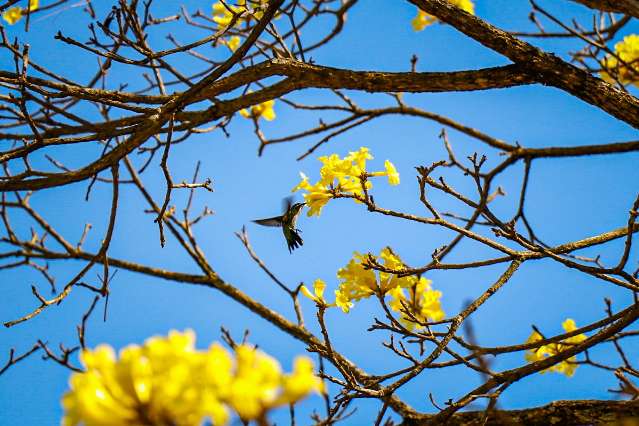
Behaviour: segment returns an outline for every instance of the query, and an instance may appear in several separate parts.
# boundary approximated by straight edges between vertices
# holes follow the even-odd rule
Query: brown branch
[[[3,325],[8,328],[28,320],[38,315],[47,307],[55,304],[59,304],[69,295],[73,288],[79,281],[97,262],[102,263],[104,270],[104,281],[103,286],[100,290],[104,296],[108,293],[108,258],[107,253],[113,235],[118,207],[119,195],[119,170],[117,162],[112,168],[113,184],[111,208],[107,230],[99,251],[66,285],[63,290],[56,296],[51,299],[47,300],[42,297],[32,285],[32,292],[37,299],[41,302],[40,306],[29,313],[15,320],[4,322]]]
[[[28,357],[32,354],[40,349],[40,343],[36,343],[31,349],[24,353],[18,356],[15,356],[15,349],[10,349],[9,358],[5,364],[0,370],[0,376],[4,373],[12,366]]]
[[[499,373],[494,376],[481,385],[471,391],[441,412],[433,417],[433,421],[445,421],[457,411],[467,405],[475,399],[477,395],[483,395],[495,388],[504,384],[509,384],[520,380],[532,374],[537,373],[588,349],[599,342],[604,341],[634,322],[639,316],[639,309],[635,305],[626,315],[587,339],[581,343],[568,347],[560,353],[526,365],[522,367],[516,368]]]
[[[576,400],[574,401],[556,401],[544,406],[521,410],[495,410],[486,417],[486,411],[474,411],[457,413],[448,419],[445,424],[451,426],[501,426],[508,423],[512,424],[532,426],[546,426],[552,424],[571,426],[585,425],[622,424],[624,419],[630,420],[639,417],[639,401],[611,401],[589,400]],[[406,419],[400,426],[424,426],[437,424],[427,418],[418,420],[412,419]]]
[[[634,127],[639,129],[639,99],[568,63],[556,56],[545,52],[478,18],[464,11],[445,0],[409,0],[423,11],[431,14],[487,47],[505,56],[517,64],[526,65],[528,72],[536,75],[536,80],[540,83],[559,88],[603,110]]]
[[[514,65],[465,71],[449,72],[396,72],[356,71],[315,65],[284,58],[277,58],[239,70],[230,76],[208,84],[205,89],[191,100],[195,102],[229,92],[241,86],[273,76],[285,76],[295,80],[298,88],[327,88],[361,90],[372,92],[430,92],[471,91],[510,87],[536,83],[534,77],[526,72],[525,67],[518,65]],[[53,88],[61,93],[46,93],[51,97],[70,97],[100,102],[107,100],[124,103],[163,104],[171,100],[176,95],[141,95],[119,91],[100,90],[55,82],[35,77],[26,76],[27,87],[42,86]],[[17,83],[21,77],[14,73],[0,70],[0,81],[5,80]]]
[[[609,12],[622,13],[638,18],[639,18],[639,2],[636,0],[571,0],[574,2],[579,3],[593,9]]]

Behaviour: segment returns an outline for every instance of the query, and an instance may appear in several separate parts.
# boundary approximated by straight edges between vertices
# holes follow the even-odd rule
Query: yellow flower
[[[296,358],[293,372],[289,375],[282,374],[280,365],[275,359],[249,345],[242,344],[235,348],[237,363],[235,374],[231,383],[229,391],[228,402],[244,421],[262,418],[269,409],[294,403],[313,392],[323,392],[323,382],[314,374],[312,361],[304,356]]]
[[[264,102],[257,105],[251,106],[250,110],[244,109],[240,110],[241,115],[246,118],[250,118],[259,119],[260,117],[266,119],[267,121],[271,121],[275,119],[276,115],[273,109],[276,100],[269,100]]]
[[[348,312],[353,305],[352,301],[357,301],[361,299],[369,297],[374,294],[377,287],[377,278],[374,270],[364,268],[363,263],[367,261],[365,256],[355,252],[353,257],[345,267],[341,268],[337,271],[337,277],[342,281],[335,292],[336,296],[336,305],[342,308],[343,312]]]
[[[335,290],[335,297],[336,295],[335,305],[341,308],[344,313],[348,313],[350,310],[354,305],[354,303],[349,299],[347,294],[343,293],[338,289],[339,290]]]
[[[424,323],[431,321],[438,321],[444,318],[445,314],[441,307],[440,299],[443,293],[431,289],[431,281],[420,276],[413,285],[407,288],[409,295],[408,299],[406,297],[403,288],[399,286],[394,288],[390,293],[392,299],[389,305],[392,310],[401,313],[400,322],[406,327],[411,330],[425,328],[420,323]],[[415,319],[414,320],[404,312],[408,310]],[[419,320],[418,324],[414,321]]]
[[[385,167],[389,182],[390,185],[399,185],[400,181],[399,173],[397,171],[394,165],[388,160],[386,160],[385,163]]]
[[[422,31],[428,26],[436,22],[437,22],[437,18],[419,9],[417,16],[413,19],[411,23],[414,31]],[[449,2],[467,12],[474,15],[474,4],[472,0],[448,0]]]
[[[320,279],[316,279],[313,284],[313,293],[310,292],[306,286],[301,286],[300,290],[305,296],[319,304],[325,304],[324,296],[324,292],[326,287],[326,283]]]
[[[195,335],[191,330],[184,333],[171,332],[168,337],[156,337],[148,339],[143,346],[129,346],[120,352],[119,361],[115,356],[113,349],[105,345],[99,346],[94,351],[86,350],[79,356],[87,372],[72,374],[70,381],[71,390],[63,396],[62,403],[65,410],[63,425],[76,425],[81,423],[87,426],[115,424],[163,424],[168,419],[176,419],[175,425],[199,425],[207,416],[217,424],[225,424],[229,418],[227,412],[219,399],[211,396],[211,386],[205,381],[201,371],[205,370],[208,357],[194,349]]]
[[[616,57],[610,56],[606,57],[603,62],[604,69],[601,73],[601,77],[605,80],[610,82],[614,82],[616,78],[621,84],[633,84],[639,88],[639,35],[632,34],[625,37],[622,41],[615,44],[615,54],[624,62],[620,62]]]
[[[360,176],[366,172],[366,161],[373,158],[367,147],[362,147],[357,151],[351,153],[342,159],[336,154],[317,158],[323,165],[320,171],[321,183],[325,185],[333,185],[337,180],[337,185],[346,188],[350,188],[355,183],[361,192]]]
[[[309,193],[304,194],[305,203],[309,209],[307,213],[308,217],[315,215],[319,216],[323,207],[325,206],[332,197],[330,190],[326,186],[319,182],[314,185],[310,185],[308,176],[300,172],[301,182],[292,189],[292,193],[303,189]]]
[[[379,272],[379,286],[384,294],[396,287],[409,286],[414,277],[398,277],[397,275],[385,272]],[[398,270],[405,269],[405,265],[401,260],[389,247],[385,247],[380,253],[379,258],[382,259],[383,266],[389,269]]]
[[[311,360],[297,359],[293,374],[284,375],[276,360],[248,345],[241,345],[236,348],[234,357],[218,344],[212,344],[207,351],[195,350],[195,335],[191,330],[183,333],[170,332],[168,337],[152,337],[141,346],[132,345],[122,350],[118,359],[110,346],[102,345],[93,350],[86,350],[79,356],[86,372],[73,374],[70,379],[70,390],[61,398],[65,413],[61,424],[71,426],[82,424],[86,426],[132,425],[155,425],[198,426],[212,421],[214,425],[223,425],[229,422],[229,407],[234,409],[241,418],[247,421],[266,415],[267,411],[278,406],[296,402],[313,391],[320,392],[324,389],[321,380],[314,375]]]
[[[233,36],[226,40],[222,40],[221,43],[225,45],[233,52],[235,52],[241,43],[241,40],[239,36]]]
[[[277,391],[280,384],[281,369],[277,361],[260,351],[248,345],[240,345],[235,349],[237,360],[236,371],[231,384],[228,397],[229,403],[243,420],[257,419],[269,407],[273,405],[277,396]]]
[[[282,395],[280,397],[279,402],[282,404],[289,404],[294,403],[303,398],[311,392],[321,393],[325,393],[325,389],[324,382],[314,374],[314,366],[312,361],[306,357],[297,357],[294,361],[294,365],[293,372],[284,378]]]
[[[389,304],[392,310],[402,313],[400,320],[409,328],[413,329],[422,327],[410,320],[404,311],[408,309],[414,318],[422,322],[441,320],[445,315],[441,308],[440,300],[442,293],[431,289],[431,281],[422,277],[410,276],[401,277],[395,274],[387,272],[378,272],[365,266],[369,263],[369,255],[365,255],[355,252],[353,257],[345,267],[338,270],[337,275],[341,281],[338,288],[335,292],[336,298],[335,305],[341,308],[345,312],[349,312],[355,302],[376,294],[388,295],[392,298]],[[406,268],[401,259],[390,248],[386,246],[375,260],[386,268],[398,271]],[[403,289],[407,289],[410,297],[406,297]]]
[[[222,1],[218,1],[212,5],[213,20],[220,26],[225,27],[229,26],[234,16],[244,11],[249,12],[237,20],[234,26],[239,28],[243,22],[253,19],[261,19],[267,4],[267,0],[249,0],[248,2],[245,0],[238,0],[236,6],[231,5],[229,1],[225,1],[223,5]]]
[[[258,20],[262,18],[265,10],[268,5],[268,0],[250,0],[247,2],[244,0],[239,0],[239,4],[243,5],[248,8],[247,4],[251,6],[250,13],[251,11],[251,16]],[[278,13],[275,18],[279,17]]]
[[[2,14],[2,18],[10,25],[12,25],[19,21],[22,17],[22,8],[20,7],[13,7],[8,9]]]
[[[588,338],[585,334],[578,334],[578,335],[568,338],[561,342],[565,343],[564,348],[573,345],[578,344],[582,342]],[[574,320],[569,318],[562,323],[562,327],[566,333],[574,331],[578,328]]]
[[[414,31],[422,31],[428,26],[436,22],[437,20],[435,17],[421,10],[418,10],[418,14],[413,19],[411,22],[412,28],[413,26]]]
[[[323,207],[325,206],[332,197],[332,194],[330,190],[319,182],[313,186],[308,182],[309,178],[305,174],[300,172],[301,182],[292,189],[292,193],[303,189],[309,193],[304,194],[305,205],[310,209],[307,214],[309,217],[315,215],[319,216]]]
[[[525,353],[525,359],[529,362],[536,362],[558,354],[574,345],[582,342],[588,338],[583,334],[579,334],[566,339],[558,343],[552,343],[543,345],[536,349],[531,349]],[[550,371],[564,374],[569,377],[573,376],[577,367],[576,360],[576,356],[571,357],[552,366],[542,371],[542,373]],[[562,324],[564,331],[568,333],[577,329],[575,322],[571,319],[567,319]],[[533,343],[544,339],[537,331],[533,331],[526,343]]]
[[[400,177],[394,165],[387,159],[384,164],[385,168],[385,171],[372,172],[367,175],[372,176],[387,176],[388,178],[389,184],[394,186],[400,184]]]
[[[353,152],[349,152],[349,154],[346,158],[354,163],[353,167],[357,167],[352,172],[353,175],[360,174],[366,170],[366,161],[374,158],[370,153],[369,149],[365,147],[361,147],[358,151]]]
[[[308,298],[325,307],[339,307],[347,314],[357,301],[364,299],[376,294],[391,297],[389,304],[391,309],[401,314],[400,321],[409,329],[419,329],[424,327],[420,324],[430,321],[439,321],[445,317],[440,301],[442,293],[431,289],[431,281],[423,277],[410,276],[399,276],[406,267],[400,258],[389,247],[385,247],[378,256],[366,255],[354,252],[353,257],[347,265],[337,271],[337,276],[340,282],[335,292],[335,303],[327,304],[324,298],[325,282],[319,279],[314,282],[312,294],[305,286],[301,286],[301,292]],[[371,267],[376,262],[388,270],[398,272],[378,272]],[[408,290],[409,297],[405,294],[404,289]]]
[[[12,7],[8,9],[2,14],[2,18],[10,25],[17,23],[22,17],[28,13],[27,9],[21,7],[15,6],[17,7]],[[39,6],[39,0],[30,0],[28,9],[31,11],[37,10]]]
[[[241,12],[240,8],[232,5],[227,2],[223,3],[218,1],[212,5],[212,9],[213,19],[218,25],[225,27],[229,25],[235,15]],[[241,19],[238,19],[235,26],[239,26],[241,23]]]
[[[363,177],[366,190],[372,189],[372,183],[366,178],[378,176],[387,176],[391,179],[388,167],[386,171],[366,172],[366,161],[373,158],[368,148],[362,147],[357,151],[351,152],[342,159],[336,154],[317,158],[322,164],[320,171],[320,179],[316,184],[311,185],[307,176],[301,173],[302,181],[292,189],[293,193],[300,190],[308,191],[303,195],[308,209],[307,216],[320,215],[322,209],[336,193],[361,197],[365,194],[361,183]],[[393,166],[394,173],[392,182],[398,181],[399,176]]]

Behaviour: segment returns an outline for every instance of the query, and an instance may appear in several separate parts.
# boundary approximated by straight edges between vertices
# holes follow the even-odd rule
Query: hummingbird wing
[[[282,201],[282,208],[283,213],[287,213],[293,204],[294,197],[292,196],[287,196],[289,197],[285,197]]]
[[[263,219],[253,220],[253,222],[263,226],[276,227],[281,227],[282,225],[282,216],[275,216],[277,217],[267,218]]]

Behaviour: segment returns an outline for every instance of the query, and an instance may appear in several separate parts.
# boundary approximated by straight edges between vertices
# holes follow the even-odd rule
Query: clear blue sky
[[[381,206],[425,214],[419,203],[414,168],[446,157],[438,137],[441,125],[411,118],[382,118],[333,140],[304,161],[295,161],[315,140],[269,147],[260,159],[250,121],[238,118],[230,125],[231,139],[220,133],[200,135],[173,149],[170,165],[175,180],[190,179],[195,162],[202,160],[201,175],[213,178],[215,193],[198,192],[196,211],[205,203],[216,212],[195,229],[202,248],[221,277],[293,319],[287,297],[251,261],[234,233],[246,225],[254,248],[277,275],[290,286],[320,278],[327,282],[329,295],[337,284],[335,272],[349,261],[353,251],[374,252],[389,244],[412,266],[426,263],[432,251],[446,241],[447,234],[434,229],[374,215],[344,199],[329,203],[320,218],[300,218],[305,245],[290,256],[277,229],[253,226],[251,219],[278,214],[281,199],[298,183],[298,171],[317,177],[317,156],[369,147],[376,158],[370,164],[381,169],[384,159],[392,160],[403,178],[400,186],[391,188],[383,181],[376,182],[373,195]],[[288,371],[294,356],[304,353],[304,347],[220,293],[119,271],[113,282],[106,323],[96,314],[88,324],[88,345],[106,342],[118,348],[173,329],[195,329],[201,348],[218,339],[221,325],[238,335],[250,328],[252,341],[277,358]],[[408,103],[445,115],[507,141],[533,147],[596,144],[636,139],[637,131],[593,107],[552,88],[531,86],[512,89],[458,94],[425,94],[405,96]],[[581,238],[623,226],[639,183],[638,153],[618,156],[535,161],[528,196],[528,212],[541,237],[553,244]],[[344,31],[330,46],[312,54],[318,64],[365,70],[408,71],[411,54],[419,55],[418,70],[457,70],[499,65],[508,62],[446,26],[436,25],[416,34],[409,25],[416,8],[401,2],[366,0],[352,8]],[[525,264],[509,284],[472,318],[480,343],[490,345],[523,343],[533,323],[549,334],[561,332],[561,322],[569,316],[583,325],[603,316],[603,297],[612,297],[616,307],[626,306],[630,295],[547,261]],[[0,425],[57,424],[62,413],[58,400],[67,387],[68,371],[35,355],[0,377]],[[123,188],[111,256],[183,272],[198,272],[171,238],[164,250],[159,247],[156,226],[133,188]],[[94,72],[94,60],[51,39],[57,30],[86,40],[85,16],[76,8],[34,23],[28,36],[19,24],[6,31],[32,44],[32,58],[79,82]],[[111,188],[97,185],[88,204],[83,201],[86,183],[40,192],[31,201],[72,242],[79,238],[85,221],[94,224],[87,247],[98,247],[105,225]],[[557,399],[610,398],[607,389],[615,386],[614,376],[582,367],[572,379],[556,374],[537,375],[518,382],[499,400],[504,408],[535,406]],[[403,364],[378,344],[388,336],[365,332],[379,309],[372,302],[362,302],[348,315],[333,309],[327,317],[334,345],[369,372],[380,373]],[[0,365],[11,347],[22,353],[40,338],[52,345],[75,343],[75,328],[92,296],[78,288],[61,306],[53,307],[26,324],[0,330]],[[431,411],[429,392],[441,403],[477,386],[479,377],[460,368],[426,372],[399,393],[419,410]],[[492,283],[504,269],[503,265],[466,272],[434,272],[428,276],[443,294],[443,307],[450,315]],[[34,307],[30,284],[45,285],[39,276],[29,271],[2,272],[1,321],[17,318]],[[529,29],[527,0],[476,0],[478,15],[504,29]],[[263,128],[272,137],[301,130],[303,124],[317,121],[317,115],[300,115],[277,102],[277,119]],[[504,215],[515,211],[522,170],[517,166],[499,179],[508,196],[496,201],[494,209]],[[567,1],[543,1],[559,16],[575,16],[588,25],[590,12]],[[484,146],[452,130],[449,137],[461,155],[485,150]],[[346,424],[367,424],[379,404],[366,401]],[[158,201],[164,192],[159,166],[153,165],[145,179]],[[208,2],[162,2],[156,16],[177,12],[180,4],[209,11]],[[581,47],[571,41],[533,41],[559,54]],[[60,154],[70,166],[84,164],[93,152],[73,150]],[[60,284],[77,272],[82,264],[67,263],[54,266]],[[354,99],[371,106],[387,105],[388,96],[353,94]],[[293,98],[310,104],[327,98],[321,91],[296,93]],[[485,250],[468,243],[459,251],[468,258],[487,256]],[[520,354],[492,365],[496,369],[511,368],[524,362]],[[619,254],[619,244],[597,252],[610,262]],[[302,412],[322,407],[319,397],[305,401]],[[459,207],[443,197],[436,198],[441,211]],[[306,318],[315,330],[312,304],[304,302]],[[17,216],[13,225],[28,234],[28,222]],[[12,58],[1,56],[0,69],[13,70]],[[126,80],[121,67],[113,67],[113,81]],[[614,353],[594,350],[600,360],[614,360]],[[176,192],[172,203],[182,207],[185,193]],[[280,425],[288,422],[285,410],[273,417]],[[189,41],[190,31],[177,32],[181,41]],[[636,356],[637,346],[628,341],[629,354]],[[459,180],[460,188],[472,191],[471,186]],[[490,165],[500,158],[490,151]],[[97,282],[94,271],[87,279]]]

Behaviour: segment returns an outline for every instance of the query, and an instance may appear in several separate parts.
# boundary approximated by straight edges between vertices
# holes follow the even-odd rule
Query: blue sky
[[[299,219],[306,245],[289,255],[278,229],[257,227],[249,221],[279,213],[280,201],[298,181],[298,171],[317,177],[318,156],[369,147],[375,157],[369,168],[381,169],[386,158],[394,162],[403,179],[399,187],[390,187],[382,180],[375,182],[375,200],[384,207],[425,214],[419,203],[414,168],[446,157],[438,136],[442,126],[413,118],[385,117],[332,140],[302,162],[294,160],[317,139],[272,146],[259,158],[250,121],[237,117],[230,126],[231,138],[219,133],[199,135],[173,149],[169,164],[175,180],[190,179],[196,161],[202,160],[201,175],[213,178],[215,193],[198,192],[195,211],[207,205],[216,213],[196,228],[197,237],[213,268],[227,281],[293,319],[287,297],[251,261],[234,233],[246,225],[255,250],[278,277],[291,286],[323,278],[330,294],[338,283],[334,272],[348,262],[354,251],[377,253],[388,244],[410,265],[422,265],[450,235],[440,230],[373,215],[360,206],[342,199],[330,202],[320,217]],[[277,358],[288,371],[295,356],[305,352],[304,347],[218,292],[119,271],[113,282],[106,323],[96,314],[88,324],[88,345],[108,343],[118,348],[173,329],[195,329],[201,348],[220,338],[221,325],[238,336],[248,327],[252,341]],[[506,141],[532,147],[595,144],[637,139],[637,131],[599,110],[553,88],[532,86],[473,93],[418,94],[404,96],[408,103],[450,117]],[[534,161],[528,197],[528,217],[548,243],[560,243],[593,235],[624,225],[639,182],[638,153],[616,156]],[[419,55],[418,70],[458,70],[500,65],[508,62],[447,26],[436,25],[416,34],[409,25],[416,8],[400,2],[368,0],[353,7],[343,33],[329,46],[311,54],[317,64],[362,70],[408,71],[412,54]],[[524,342],[533,323],[549,334],[559,333],[565,317],[584,325],[603,316],[603,297],[611,297],[618,309],[630,302],[629,294],[547,261],[527,262],[508,285],[471,318],[481,344],[504,345]],[[58,400],[67,387],[68,371],[35,355],[0,377],[0,425],[57,424],[62,414]],[[160,249],[156,225],[134,189],[123,187],[116,233],[111,246],[111,256],[178,271],[197,272],[173,239]],[[86,182],[36,193],[31,203],[72,242],[79,238],[85,222],[94,224],[86,248],[97,248],[105,228],[111,188],[97,185],[88,204],[83,200]],[[31,44],[33,59],[81,82],[94,72],[94,60],[51,39],[57,30],[85,40],[84,15],[76,8],[34,23],[28,36],[19,25],[5,29]],[[558,399],[611,398],[607,389],[615,386],[614,376],[582,367],[573,378],[548,373],[518,381],[499,401],[503,408],[529,407]],[[380,308],[365,300],[348,315],[334,309],[326,316],[335,347],[373,374],[404,365],[379,345],[385,334],[365,332]],[[40,338],[54,346],[75,343],[75,327],[93,296],[77,288],[60,306],[51,308],[28,323],[0,331],[0,365],[11,347],[22,353]],[[432,411],[427,394],[441,402],[461,395],[479,384],[479,377],[460,368],[426,372],[401,390],[400,395],[419,410]],[[502,265],[471,271],[437,271],[428,275],[436,289],[443,291],[443,307],[450,315],[491,284],[506,267]],[[34,307],[30,284],[45,285],[32,271],[2,271],[3,302],[0,306],[1,321],[17,318]],[[528,29],[529,3],[522,0],[477,0],[476,14],[504,29]],[[301,114],[276,102],[277,119],[263,127],[270,138],[301,130],[305,124],[317,122],[317,114]],[[521,164],[506,172],[498,182],[508,194],[494,202],[494,210],[505,217],[515,212],[522,171]],[[500,157],[466,136],[450,130],[450,139],[461,158],[475,151],[488,152],[491,165]],[[588,25],[591,12],[568,1],[544,3],[559,16],[574,16]],[[161,171],[155,162],[144,179],[158,201],[164,192]],[[59,151],[69,166],[80,166],[95,154],[91,149]],[[378,403],[358,402],[359,409],[347,424],[367,424]],[[570,41],[534,40],[535,44],[560,54],[581,47]],[[485,249],[465,242],[450,261],[491,255]],[[389,105],[389,96],[348,93],[367,107]],[[307,104],[327,100],[326,92],[313,90],[294,94],[290,97]],[[82,267],[77,262],[54,265],[61,284]],[[620,244],[612,244],[596,252],[611,263],[620,254]],[[520,354],[492,364],[497,369],[512,368],[524,362]],[[434,195],[433,200],[442,211],[460,207],[446,198]],[[321,406],[321,400],[314,396],[302,404],[302,415]],[[157,17],[176,12],[179,6],[168,1],[158,8]],[[124,68],[115,66],[110,74],[114,81],[127,79]],[[307,321],[314,331],[312,303],[303,301]],[[594,351],[601,361],[616,362],[612,351]],[[13,224],[27,234],[29,222],[16,215]],[[172,203],[181,208],[187,194],[176,191]],[[473,191],[470,182],[450,177],[462,190]],[[9,57],[1,56],[0,69],[14,69]],[[190,10],[209,8],[208,4],[188,0]],[[287,423],[285,410],[272,416],[280,424]],[[191,30],[178,32],[181,41],[190,40]],[[159,46],[165,41],[157,34],[150,40]],[[636,345],[628,340],[629,354],[636,355]],[[317,28],[304,35],[312,40]],[[639,29],[635,23],[623,35]],[[95,271],[87,279],[97,281]],[[637,263],[636,250],[630,262]]]

